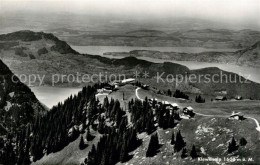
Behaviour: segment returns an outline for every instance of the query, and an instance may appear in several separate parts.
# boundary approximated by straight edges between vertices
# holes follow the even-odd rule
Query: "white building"
[[[129,79],[125,79],[120,82],[123,84],[127,84],[136,82],[135,81],[135,79],[131,78],[127,78]]]
[[[244,119],[244,115],[240,112],[237,112],[237,113],[233,111],[229,118],[229,119],[242,120]]]

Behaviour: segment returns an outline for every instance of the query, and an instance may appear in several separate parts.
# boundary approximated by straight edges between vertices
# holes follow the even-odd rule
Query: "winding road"
[[[211,115],[203,114],[195,112],[194,113],[201,116],[210,117],[225,117],[225,118],[230,116],[228,115]],[[260,127],[259,123],[256,119],[251,117],[246,117],[246,116],[244,117],[252,120],[256,123],[257,128],[256,126],[256,129],[259,133],[260,131]],[[142,101],[143,101],[143,98],[142,100],[138,94],[138,90],[142,89],[139,87],[135,90],[135,94],[137,98],[138,99]]]
[[[138,90],[142,89],[139,87],[135,90],[135,94],[138,100],[139,99],[141,101],[142,101],[144,100],[140,98],[138,94]]]

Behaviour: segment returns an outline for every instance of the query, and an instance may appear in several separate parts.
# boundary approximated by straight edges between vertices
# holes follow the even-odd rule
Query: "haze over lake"
[[[149,50],[153,51],[170,52],[189,53],[197,53],[213,51],[222,52],[234,52],[238,50],[236,49],[214,49],[198,47],[144,47],[126,46],[79,46],[71,45],[72,48],[80,53],[85,54],[98,55],[102,55],[107,52],[127,52],[135,50]]]
[[[37,87],[31,87],[31,89],[34,93],[39,101],[45,105],[49,108],[51,108],[56,105],[60,102],[64,102],[70,95],[74,95],[78,93],[78,92],[82,90],[82,88],[69,88],[71,87],[65,88],[45,86],[39,86]]]

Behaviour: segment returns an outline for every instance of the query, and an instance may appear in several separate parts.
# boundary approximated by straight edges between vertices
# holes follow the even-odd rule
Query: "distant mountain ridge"
[[[163,36],[167,35],[165,32],[157,30],[143,29],[139,30],[138,30],[126,32],[127,35],[140,36]]]
[[[260,36],[260,32],[252,30],[239,30],[217,29],[211,28],[213,29],[205,29],[183,30],[170,30],[166,31],[153,29],[144,29],[128,31],[124,32],[120,31],[116,32],[82,32],[76,35],[72,34],[66,36],[60,35],[61,38],[67,42],[73,45],[77,45],[88,46],[92,45],[95,46],[126,46],[149,47],[198,47],[209,48],[232,49],[242,49],[248,47],[252,45],[259,40]]]
[[[152,79],[159,74],[165,73],[161,77],[165,79],[168,74],[175,75],[183,75],[195,73],[196,74],[202,74],[207,73],[211,75],[216,73],[220,74],[220,72],[226,73],[232,76],[239,76],[233,73],[225,72],[217,68],[206,68],[202,70],[191,70],[182,65],[168,62],[162,63],[155,63],[138,59],[134,57],[128,57],[121,59],[110,59],[105,57],[88,55],[87,54],[83,55],[76,53],[72,53],[75,51],[66,48],[66,42],[61,41],[52,35],[43,33],[36,33],[32,36],[38,35],[45,36],[44,39],[37,40],[35,41],[21,42],[21,39],[15,40],[10,40],[13,42],[18,42],[17,45],[9,45],[9,48],[2,48],[0,56],[15,74],[24,74],[28,75],[32,74],[36,74],[40,76],[45,76],[42,85],[53,85],[52,74],[63,74],[67,75],[70,74],[77,75],[77,73],[93,75],[99,73],[110,75],[111,74],[124,74],[128,77],[134,77],[133,73],[137,71],[141,73],[149,72],[150,76],[146,81],[152,86],[161,86],[161,88],[178,88],[187,92],[193,92],[195,91],[215,95],[217,91],[227,91],[229,97],[232,97],[243,94],[245,98],[260,98],[260,94],[254,89],[259,89],[260,85],[256,83],[242,84],[238,82],[234,84],[230,83],[225,84],[221,83],[216,84],[212,83],[206,84],[202,82],[190,83],[192,82],[181,82],[181,84],[169,83],[156,84],[156,79]],[[205,61],[212,60],[223,60],[223,58],[230,60],[230,53],[225,54],[212,52],[210,54],[206,53],[197,54],[195,57],[191,54],[175,53],[176,57],[183,59],[187,58],[188,60],[197,59],[200,55],[200,59]],[[63,82],[59,81],[54,85],[61,86],[82,86],[87,85],[82,82],[69,82],[66,78]],[[60,47],[62,51],[57,51],[52,48],[56,43],[63,43],[64,47]],[[161,52],[156,51],[156,53],[150,52],[157,57]],[[134,51],[135,55],[142,55],[138,51]],[[5,44],[11,41],[0,41],[1,43]],[[39,81],[36,81],[34,85],[38,85]],[[235,55],[231,57],[235,59]],[[28,34],[27,30],[25,33]]]
[[[193,61],[215,63],[226,63],[243,66],[255,67],[260,68],[260,41],[255,42],[253,45],[235,52],[222,52],[212,51],[210,52],[192,53],[168,52],[164,52],[147,50],[135,50],[128,52],[108,52],[104,54],[106,55],[119,56],[125,55],[123,56],[144,57],[158,59],[182,61]]]
[[[52,34],[48,33],[39,32],[35,32],[28,30],[22,30],[24,31],[19,31],[11,33],[0,35],[0,41],[9,41],[7,42],[16,41],[20,41],[24,42],[37,41],[44,39],[46,40],[50,40],[54,42],[53,46],[50,49],[58,52],[62,54],[68,53],[79,54],[74,50],[65,42],[60,40]]]

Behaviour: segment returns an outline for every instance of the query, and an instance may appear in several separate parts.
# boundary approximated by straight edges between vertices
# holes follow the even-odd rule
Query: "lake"
[[[166,52],[174,52],[193,53],[197,53],[213,51],[224,52],[233,52],[238,50],[236,49],[211,49],[199,47],[145,47],[119,46],[78,46],[70,45],[72,48],[80,53],[84,54],[99,55],[103,55],[103,53],[108,52],[128,52],[134,50],[148,50]]]
[[[235,73],[248,79],[255,82],[260,83],[260,79],[259,68],[255,68],[251,67],[241,66],[229,64],[215,63],[200,62],[192,61],[180,61],[168,60],[156,59],[145,57],[139,57],[139,59],[147,60],[147,61],[160,63],[165,62],[171,62],[180,64],[186,66],[190,69],[192,70],[195,69],[199,69],[209,67],[217,67],[221,69],[226,71]]]
[[[208,51],[219,51],[217,52],[226,51],[236,51],[236,49],[209,49],[198,47],[141,47],[119,46],[71,46],[72,48],[80,53],[84,54],[99,55],[103,56],[103,53],[108,52],[128,52],[134,50],[155,50],[167,52],[173,51],[178,52],[182,52],[189,53],[193,52],[198,53]],[[179,61],[169,60],[157,59],[146,57],[136,57],[139,59],[147,60],[147,61],[159,63],[166,62],[164,61],[171,62],[181,64],[186,66],[190,69],[199,69],[207,67],[217,67],[223,70],[230,72],[236,73],[252,81],[260,83],[260,79],[259,68],[254,68],[250,67],[233,65],[229,64],[213,63],[202,62],[190,61]],[[104,55],[104,57],[111,58],[124,58],[125,56]]]
[[[78,93],[78,92],[82,90],[82,88],[67,88],[53,87],[40,86],[36,87],[30,87],[31,89],[34,93],[38,100],[49,108],[51,108],[55,105],[56,105],[60,102],[62,102],[67,99],[70,95],[74,95]]]

